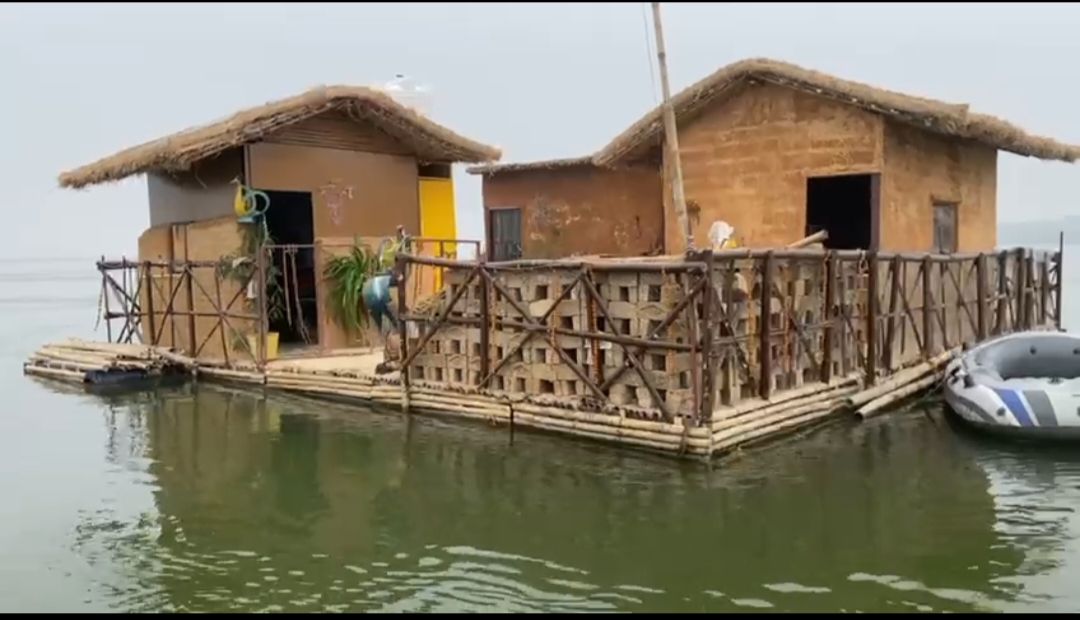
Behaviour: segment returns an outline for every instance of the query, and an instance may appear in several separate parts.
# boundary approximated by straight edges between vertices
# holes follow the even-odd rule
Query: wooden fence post
[[[997,253],[998,269],[997,298],[997,314],[994,331],[994,335],[1002,335],[1008,328],[1007,322],[1008,312],[1008,251],[1001,251]]]
[[[1054,296],[1055,300],[1054,307],[1054,314],[1053,318],[1055,327],[1061,330],[1063,271],[1063,232],[1059,232],[1059,242],[1058,251],[1054,258],[1056,277],[1054,289]]]
[[[480,364],[480,371],[477,378],[478,382],[486,378],[490,371],[490,328],[491,330],[489,297],[490,295],[488,277],[485,265],[485,257],[481,255],[478,259],[480,274],[480,347],[481,351]],[[444,251],[441,240],[440,242],[440,258]],[[403,299],[399,297],[399,308]]]
[[[987,316],[988,312],[986,260],[986,253],[980,253],[976,258],[977,319],[976,334],[979,341],[985,340],[988,335],[988,327]]]
[[[1027,279],[1027,263],[1025,255],[1025,250],[1022,248],[1016,248],[1016,271],[1015,280],[1019,295],[1016,298],[1017,310],[1016,317],[1018,325],[1014,326],[1013,331],[1020,331],[1029,328],[1027,317],[1027,296],[1028,292]]]
[[[924,350],[923,354],[925,360],[929,360],[934,354],[933,314],[936,310],[933,300],[932,290],[931,286],[932,262],[928,253],[923,259],[921,267],[923,301],[922,316],[922,325],[924,333]]]
[[[698,336],[704,340],[702,347],[702,358],[705,376],[702,385],[701,411],[699,419],[705,422],[711,421],[714,408],[717,389],[714,349],[714,335],[718,332],[715,328],[717,323],[713,315],[720,308],[713,309],[713,300],[715,293],[713,283],[714,254],[710,249],[705,256],[705,272],[706,284],[703,291],[704,297],[702,305],[702,310],[704,329]]]
[[[836,288],[835,284],[836,272],[836,258],[832,251],[826,251],[824,258],[825,286],[824,291],[824,316],[825,320],[824,329],[824,350],[820,380],[826,383],[830,382],[832,377],[833,357],[835,342],[835,332],[834,323],[836,319]]]
[[[772,279],[774,275],[774,260],[772,250],[765,253],[761,267],[761,281],[759,301],[760,306],[759,335],[760,360],[759,377],[759,389],[761,398],[768,400],[771,395],[772,360],[771,351],[771,303]]]
[[[867,263],[869,267],[867,286],[867,310],[866,323],[867,331],[866,386],[872,386],[876,382],[878,351],[878,320],[879,308],[878,285],[879,276],[878,269],[878,256],[875,250],[869,254]]]
[[[407,315],[408,311],[406,295],[407,291],[406,278],[408,262],[405,255],[400,253],[396,256],[394,273],[397,280],[397,299],[398,328],[400,355],[402,362],[399,372],[402,388],[402,412],[409,413],[411,374],[407,364],[410,360],[407,323]]]

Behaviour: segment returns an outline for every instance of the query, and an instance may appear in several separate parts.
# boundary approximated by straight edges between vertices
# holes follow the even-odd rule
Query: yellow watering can
[[[270,197],[264,192],[246,187],[239,179],[235,178],[232,183],[236,185],[233,206],[238,221],[248,223],[253,222],[267,211],[270,205]],[[260,209],[259,198],[263,199]]]

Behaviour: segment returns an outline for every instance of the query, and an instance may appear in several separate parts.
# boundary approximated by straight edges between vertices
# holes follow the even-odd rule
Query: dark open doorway
[[[828,231],[828,238],[823,245],[828,249],[856,249],[869,250],[877,248],[878,174],[851,174],[833,176],[813,177],[807,178],[806,221],[806,234],[810,235],[823,229]]]
[[[267,285],[278,287],[278,294],[267,295],[270,302],[282,305],[272,313],[268,307],[269,330],[278,333],[280,344],[312,344],[318,342],[317,299],[314,254],[313,200],[310,192],[263,190],[270,198],[270,205],[265,214],[267,229],[275,247],[271,257],[273,281]],[[292,248],[284,248],[280,246],[299,246]]]

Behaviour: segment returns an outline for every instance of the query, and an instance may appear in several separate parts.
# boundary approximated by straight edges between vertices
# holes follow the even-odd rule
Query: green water
[[[1074,584],[1080,569],[1080,456],[991,443],[961,434],[944,423],[935,404],[861,425],[837,425],[710,469],[543,436],[497,429],[208,386],[110,400],[68,391],[21,376],[19,363],[37,343],[71,334],[93,335],[94,281],[87,281],[85,299],[68,294],[62,301],[23,287],[17,300],[0,301],[0,313],[21,318],[1,322],[5,433],[0,438],[0,611],[932,611],[1076,611],[1080,603]]]

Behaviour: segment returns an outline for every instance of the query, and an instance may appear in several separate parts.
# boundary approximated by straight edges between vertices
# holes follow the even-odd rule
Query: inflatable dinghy
[[[1046,438],[1065,438],[1080,439],[1080,337],[1062,332],[1048,332],[1038,331],[1012,334],[993,339],[969,349],[947,366],[943,391],[947,404],[965,422],[978,428],[1010,434]]]

